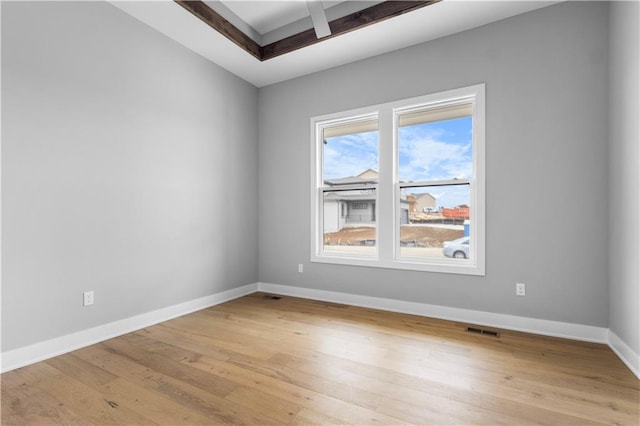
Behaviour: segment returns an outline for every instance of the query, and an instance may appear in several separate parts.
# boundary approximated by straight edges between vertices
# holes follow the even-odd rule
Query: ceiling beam
[[[265,46],[261,46],[200,0],[173,0],[178,4],[211,27],[226,37],[260,61],[265,61],[276,57],[314,44],[403,14],[436,3],[442,0],[389,0],[329,22],[330,35],[319,39],[313,28],[271,43]]]

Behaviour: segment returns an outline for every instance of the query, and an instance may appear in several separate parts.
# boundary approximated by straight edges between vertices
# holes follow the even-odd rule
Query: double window
[[[485,227],[484,208],[484,84],[361,109],[311,118],[313,148],[312,152],[311,261],[427,271],[484,275]]]

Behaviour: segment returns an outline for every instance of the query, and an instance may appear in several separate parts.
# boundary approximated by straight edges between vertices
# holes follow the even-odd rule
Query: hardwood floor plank
[[[8,373],[2,374],[0,382],[3,390],[11,390],[17,387],[30,388],[42,380],[49,378],[61,378],[64,374],[45,362],[39,362],[25,367],[19,368]]]
[[[71,407],[78,416],[85,419],[90,423],[104,425],[115,425],[130,424],[149,425],[158,424],[140,414],[128,404],[119,404],[109,399],[109,395],[97,389],[87,386],[68,376],[64,375],[60,377],[42,380],[35,385],[66,406]],[[135,396],[131,395],[128,399],[133,400]]]
[[[267,376],[287,383],[299,388],[308,390],[315,393],[320,394],[370,410],[376,410],[381,395],[364,388],[354,386],[350,383],[340,382],[326,378],[322,375],[316,375],[308,374],[302,371],[288,368],[274,363],[264,363],[257,364],[249,360],[232,359],[227,362],[240,367],[250,372]]]
[[[41,390],[25,384],[24,386],[20,386],[9,389],[3,386],[1,395],[2,409],[1,424],[6,425],[21,425],[25,424],[42,425],[52,425],[61,424],[79,426],[89,425],[92,423],[72,411],[68,408],[56,398]]]
[[[2,424],[18,425],[65,424],[151,424],[182,425],[209,424],[323,424],[510,424],[588,425],[597,424],[639,425],[640,421],[640,382],[605,345],[499,330],[500,338],[474,335],[465,331],[466,324],[304,299],[256,293],[2,375]]]
[[[129,408],[158,424],[177,424],[200,425],[208,425],[212,424],[212,419],[203,415],[197,411],[189,409],[165,394],[158,393],[133,384],[123,377],[98,388],[112,406],[120,407],[124,406]]]
[[[71,377],[86,385],[93,386],[101,386],[115,380],[119,377],[81,359],[72,354],[65,354],[45,361],[45,364],[54,368],[64,375]]]
[[[201,324],[202,320],[194,317],[182,317],[163,325],[166,327],[181,332],[194,334],[199,336],[205,340],[209,340],[211,344],[223,349],[234,352],[260,357],[266,360],[276,352],[272,341],[257,338],[253,339],[247,336],[229,331],[222,327],[217,327],[204,330],[194,327]],[[246,344],[251,341],[250,345]]]
[[[132,360],[141,365],[164,375],[214,394],[221,397],[225,396],[235,389],[235,384],[219,376],[208,374],[204,374],[189,366],[154,353],[147,352],[134,346],[127,342],[127,336],[123,336],[123,339],[116,339],[108,341],[103,344],[107,349],[121,356]]]
[[[317,411],[329,413],[344,423],[367,424],[397,424],[400,420],[342,400],[298,386],[292,383],[290,378],[284,373],[275,372],[276,378],[249,370],[235,364],[202,357],[196,361],[188,363],[199,369],[226,377],[235,382],[255,390]],[[269,369],[265,368],[263,372]]]
[[[296,426],[311,425],[344,425],[344,422],[337,419],[326,414],[317,412],[317,411],[306,408],[302,408],[302,409],[296,416],[291,424]]]
[[[165,396],[186,408],[194,411],[210,418],[210,424],[262,424],[270,416],[261,414],[229,402],[219,396],[215,395],[216,389],[204,390],[160,373],[126,358],[116,355],[108,348],[103,345],[95,345],[76,352],[77,356],[102,368],[129,380],[134,383]]]
[[[138,331],[138,332],[158,341],[171,344],[199,354],[223,361],[229,359],[235,352],[218,347],[209,338],[187,332],[180,331],[161,324]]]
[[[245,387],[241,386],[225,397],[226,400],[232,401],[243,407],[262,413],[270,413],[266,416],[273,420],[275,424],[290,424],[297,415],[303,409],[299,405],[274,396]]]

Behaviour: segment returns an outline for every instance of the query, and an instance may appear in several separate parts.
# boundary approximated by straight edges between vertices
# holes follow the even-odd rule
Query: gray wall
[[[639,142],[640,138],[639,125],[640,110],[639,106],[640,90],[638,79],[640,72],[639,44],[640,6],[638,2],[616,2],[611,4],[610,17],[610,156],[609,204],[611,208],[610,223],[610,263],[609,328],[631,348],[636,354],[640,354],[640,254],[638,246],[640,238],[640,229],[638,223],[640,217],[639,200],[640,180],[638,166],[640,161]]]
[[[607,4],[569,2],[417,46],[261,89],[255,88],[105,3],[2,3],[2,351],[12,349],[250,283],[259,281],[609,327],[638,354],[638,128],[637,80],[638,58],[636,4],[612,5],[610,21]],[[479,83],[487,83],[487,276],[462,276],[309,263],[309,117]],[[96,304],[88,309],[80,305],[84,290],[96,291]],[[526,298],[515,297],[514,282],[528,283]],[[297,263],[305,263],[304,274],[297,273]]]
[[[259,103],[259,203],[260,281],[265,282],[403,300],[606,327],[608,322],[608,212],[607,208],[608,174],[608,8],[606,4],[568,2],[522,15],[473,30],[261,89]],[[486,277],[479,277],[309,263],[309,179],[310,143],[309,117],[480,83],[486,82],[487,98],[487,248]],[[527,283],[527,297],[515,297],[515,282]],[[299,207],[293,216],[283,207],[292,204]],[[304,274],[297,273],[297,263],[305,263]]]
[[[186,49],[106,3],[86,2],[2,3],[2,347],[4,351],[247,284],[258,280],[257,225],[257,89]],[[95,290],[96,305],[82,308],[82,291]]]

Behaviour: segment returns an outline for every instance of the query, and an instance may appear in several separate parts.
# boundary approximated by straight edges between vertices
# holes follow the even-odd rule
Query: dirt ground
[[[442,242],[447,241],[454,240],[463,236],[463,230],[449,229],[426,226],[401,226],[401,241],[413,243],[415,241],[416,245],[424,247],[442,247]],[[324,234],[324,241],[326,245],[360,245],[362,240],[376,240],[375,228],[369,227],[346,227],[337,232]]]

